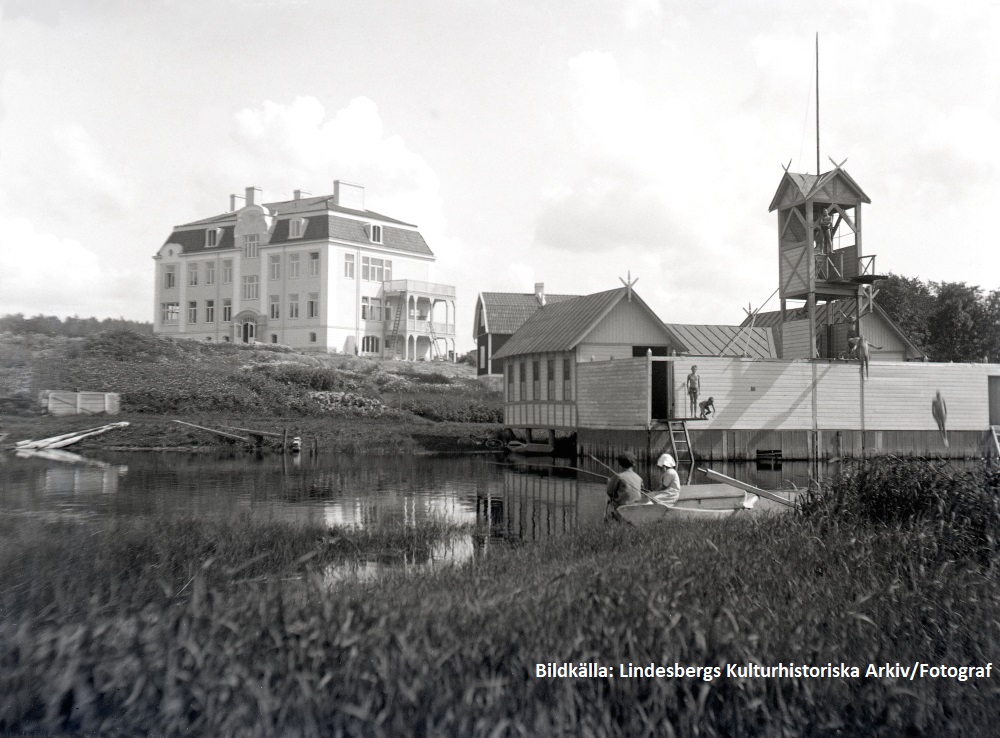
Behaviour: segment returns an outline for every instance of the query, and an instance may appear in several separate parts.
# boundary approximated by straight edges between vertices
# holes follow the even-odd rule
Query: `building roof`
[[[817,325],[822,325],[826,323],[827,310],[833,308],[834,312],[830,322],[834,324],[852,322],[857,309],[857,298],[847,298],[833,303],[817,304],[815,308]],[[888,325],[890,329],[898,335],[903,343],[917,356],[922,357],[925,353],[911,341],[905,333],[876,302],[872,302],[873,312]],[[760,312],[752,319],[755,327],[773,328],[781,324],[781,311]],[[808,319],[808,310],[806,306],[785,311],[785,322]],[[751,317],[747,317],[741,325],[746,326],[750,325]]]
[[[513,335],[541,306],[535,293],[517,293],[483,292],[478,297],[483,309],[483,318],[486,330],[493,335]],[[546,304],[553,304],[580,297],[577,295],[569,295],[554,294],[545,296]]]
[[[687,354],[694,356],[745,356],[757,359],[770,359],[779,358],[772,328],[756,326],[752,329],[746,326],[679,324],[666,324],[670,330],[681,338],[688,348]]]
[[[290,217],[281,217],[275,222],[268,244],[273,244],[332,239],[368,246],[384,248],[432,257],[433,253],[419,231],[388,225],[382,225],[382,244],[371,243],[366,222],[334,216],[328,213],[302,212],[301,217],[307,218],[306,230],[302,238],[288,239]],[[234,248],[235,244],[233,233],[235,225],[232,221],[229,225],[218,225],[223,231],[216,247],[207,250],[205,246],[205,233],[212,223],[201,223],[207,227],[192,229],[188,226],[177,226],[186,230],[174,230],[164,242],[182,245],[184,253]],[[228,220],[234,221],[233,213],[229,213]]]
[[[608,291],[549,303],[534,312],[494,356],[495,359],[532,353],[568,351],[576,347],[619,302],[630,292],[632,297],[663,329],[680,350],[686,350],[686,344],[667,327],[634,291],[623,287]]]
[[[838,167],[832,170],[819,175],[800,173],[785,172],[769,207],[769,212],[778,208],[783,194],[788,187],[794,188],[796,202],[803,202],[817,196],[823,188],[835,179],[840,178],[850,187],[863,202],[870,203],[871,201],[849,174],[843,168]]]
[[[391,223],[415,228],[416,225],[395,219],[370,210],[357,210],[336,205],[334,195],[327,195],[267,203],[261,205],[273,215],[277,216],[321,210],[336,212],[352,215],[369,220],[376,220],[383,223]],[[199,225],[208,225],[220,222],[235,221],[236,213],[232,211],[179,225],[178,227],[185,227]]]

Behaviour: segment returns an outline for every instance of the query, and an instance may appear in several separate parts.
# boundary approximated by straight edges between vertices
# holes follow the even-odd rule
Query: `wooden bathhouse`
[[[666,324],[628,287],[539,306],[492,358],[503,363],[506,426],[517,429],[575,432],[577,451],[609,457],[626,448],[647,461],[668,450],[682,462],[723,459],[811,459],[884,453],[973,457],[1000,450],[1000,363],[932,364],[878,306],[874,256],[862,253],[861,207],[870,199],[841,167],[821,175],[785,174],[770,207],[778,212],[778,262],[780,311],[750,316],[743,327]],[[865,336],[873,346],[867,373],[849,354],[849,337]],[[686,376],[698,376],[698,403],[711,398],[714,411],[703,413],[688,397]],[[937,424],[931,407],[939,391],[948,407],[944,433]]]

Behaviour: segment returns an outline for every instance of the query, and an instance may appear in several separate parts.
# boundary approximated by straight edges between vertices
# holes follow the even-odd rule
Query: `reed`
[[[994,680],[792,677],[769,679],[725,675],[727,665],[770,664],[869,664],[985,664],[999,653],[995,614],[1000,603],[995,554],[957,558],[939,545],[929,512],[876,521],[867,513],[833,523],[816,512],[829,499],[800,514],[711,522],[666,523],[642,529],[602,525],[528,546],[499,546],[469,530],[478,552],[465,564],[329,586],[323,567],[390,547],[416,552],[447,538],[443,525],[373,532],[234,522],[128,522],[109,526],[6,523],[2,533],[0,644],[0,730],[125,735],[157,730],[165,735],[903,735],[984,735],[1000,716]],[[719,678],[622,678],[619,664],[721,667]],[[536,663],[596,663],[613,668],[615,678],[537,678]]]

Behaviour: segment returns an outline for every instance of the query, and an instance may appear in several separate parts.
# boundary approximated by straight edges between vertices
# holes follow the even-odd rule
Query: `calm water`
[[[332,455],[295,457],[270,455],[262,457],[149,452],[145,453],[96,453],[73,459],[20,458],[12,453],[0,453],[0,515],[88,520],[129,517],[172,517],[227,518],[246,513],[262,520],[367,527],[410,525],[429,520],[469,525],[472,532],[415,557],[419,560],[375,561],[353,574],[368,575],[387,565],[424,565],[464,559],[495,543],[533,540],[564,533],[602,520],[606,500],[602,478],[566,468],[571,462],[542,459],[531,464],[495,455],[369,457]],[[759,469],[753,465],[715,465],[718,470],[770,489],[780,488],[784,479],[806,486],[809,466],[786,464],[779,470]],[[608,472],[593,461],[577,462],[577,467],[602,475]]]

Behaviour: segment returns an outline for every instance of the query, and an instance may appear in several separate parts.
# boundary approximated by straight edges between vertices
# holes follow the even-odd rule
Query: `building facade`
[[[159,334],[211,341],[283,344],[300,350],[414,360],[455,359],[455,287],[432,282],[435,256],[415,226],[365,209],[363,187],[336,180],[333,184],[333,194],[316,197],[297,189],[291,200],[263,203],[260,188],[247,187],[241,208],[236,195],[230,196],[229,212],[177,226],[155,254],[154,329]]]

